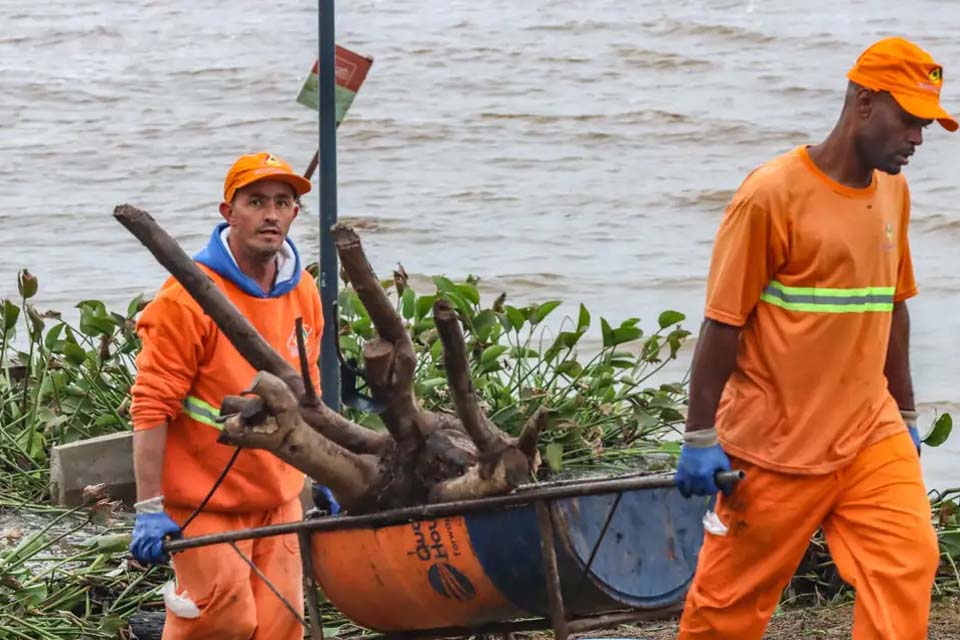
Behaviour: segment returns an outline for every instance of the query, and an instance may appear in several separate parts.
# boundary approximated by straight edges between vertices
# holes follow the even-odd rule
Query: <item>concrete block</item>
[[[132,432],[121,432],[55,446],[51,453],[51,493],[53,503],[70,507],[82,504],[82,491],[87,486],[103,483],[107,485],[106,490],[111,497],[132,505],[136,495],[135,479],[133,471]]]
[[[51,493],[54,504],[72,507],[82,503],[82,491],[87,486],[103,483],[112,499],[118,499],[131,508],[136,498],[136,488],[133,464],[132,432],[121,432],[53,447],[51,455]],[[306,477],[300,497],[305,512],[314,507],[311,488],[312,481]]]

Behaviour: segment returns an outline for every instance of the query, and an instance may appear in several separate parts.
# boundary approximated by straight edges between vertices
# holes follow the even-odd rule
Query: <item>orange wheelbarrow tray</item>
[[[434,638],[552,628],[559,640],[571,633],[677,614],[693,576],[703,536],[702,520],[710,501],[705,498],[683,498],[675,487],[673,474],[645,474],[524,486],[507,495],[463,501],[431,504],[356,516],[309,517],[301,522],[168,541],[164,547],[169,553],[200,546],[295,533],[299,538],[307,585],[308,624],[314,638],[320,639],[322,628],[314,585],[318,584],[335,607],[356,624],[394,638]],[[731,488],[744,477],[741,470],[718,474],[719,484]]]

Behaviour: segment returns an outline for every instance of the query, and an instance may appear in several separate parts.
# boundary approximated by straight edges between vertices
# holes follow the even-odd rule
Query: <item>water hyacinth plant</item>
[[[69,511],[49,506],[49,452],[55,444],[130,429],[128,407],[138,345],[134,321],[146,303],[139,295],[119,314],[97,300],[78,302],[79,321],[69,324],[59,312],[38,310],[33,303],[40,283],[25,269],[17,277],[19,298],[0,301],[0,638],[127,638],[127,621],[136,610],[162,607],[158,586],[167,578],[167,569],[144,570],[128,558],[129,519],[106,497],[96,497],[83,507]],[[384,283],[412,335],[418,358],[416,393],[427,409],[451,409],[439,343],[431,312],[437,295],[451,300],[464,327],[474,385],[488,414],[503,430],[516,435],[527,416],[543,405],[551,410],[551,426],[540,438],[541,476],[671,468],[686,403],[686,380],[660,380],[689,337],[682,314],[669,310],[659,314],[649,334],[635,317],[618,323],[595,317],[581,304],[574,317],[558,318],[559,301],[511,305],[504,294],[483,305],[476,277],[457,282],[438,275],[425,292],[416,292],[401,267]],[[373,406],[365,404],[363,379],[351,380],[351,370],[362,373],[361,348],[374,335],[370,319],[354,291],[347,286],[339,296],[339,345],[345,360],[344,393],[347,416],[373,429],[383,428]],[[931,492],[931,517],[939,532],[943,561],[934,594],[960,593],[960,487]],[[814,538],[804,567],[785,596],[785,602],[823,603],[851,596],[837,579],[819,538]],[[925,437],[926,446],[939,446],[951,435],[951,417],[944,413]],[[361,633],[326,605],[324,622],[341,636]],[[590,327],[599,328],[599,345],[585,344]]]
[[[587,308],[581,304],[576,319],[565,318],[554,332],[546,322],[562,303],[556,300],[520,306],[509,305],[502,294],[488,306],[483,306],[475,276],[457,284],[444,276],[432,278],[436,290],[418,296],[402,267],[383,286],[391,292],[413,338],[418,354],[416,393],[427,409],[447,409],[450,405],[440,343],[430,312],[438,296],[451,300],[462,323],[471,360],[474,386],[488,415],[503,430],[516,436],[527,418],[541,405],[550,408],[553,419],[551,430],[541,436],[541,453],[551,472],[580,467],[629,469],[658,458],[653,454],[676,450],[675,441],[664,440],[683,420],[682,410],[686,401],[684,381],[651,383],[666,364],[675,358],[689,332],[679,326],[685,316],[672,310],[661,313],[656,331],[645,336],[638,318],[630,318],[615,326],[601,317],[602,346],[590,353],[579,344],[594,320]],[[374,337],[372,324],[355,292],[347,286],[340,294],[340,350],[353,367],[357,365],[364,342]],[[352,418],[376,429],[380,427],[376,414],[353,412]]]

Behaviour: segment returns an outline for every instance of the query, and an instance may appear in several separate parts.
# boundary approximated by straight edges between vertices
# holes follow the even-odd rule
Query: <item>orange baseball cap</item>
[[[260,152],[253,154],[243,155],[232,165],[226,176],[224,184],[224,200],[230,203],[238,189],[263,179],[271,179],[278,180],[288,183],[294,190],[298,197],[310,191],[313,186],[310,181],[294,172],[289,164],[280,158],[267,152]]]
[[[917,118],[936,120],[948,131],[956,131],[958,127],[957,120],[941,106],[939,100],[943,79],[943,69],[928,53],[913,43],[897,36],[880,40],[869,47],[861,54],[847,75],[849,80],[875,91],[888,91],[905,111]]]

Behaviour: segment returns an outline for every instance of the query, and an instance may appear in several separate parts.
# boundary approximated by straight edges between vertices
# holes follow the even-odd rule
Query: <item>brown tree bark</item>
[[[299,399],[304,397],[304,384],[298,372],[266,342],[213,282],[147,212],[128,205],[119,205],[114,212],[115,218],[135,236],[192,296],[201,306],[244,358],[257,370],[267,371],[282,379]],[[302,407],[305,421],[333,441],[353,451],[380,454],[393,444],[381,434],[360,427],[320,405]]]
[[[471,378],[464,335],[452,306],[441,298],[434,306],[434,316],[444,351],[444,363],[457,415],[423,410],[413,390],[417,356],[410,334],[369,264],[357,234],[341,224],[332,229],[344,273],[365,307],[378,333],[362,347],[367,381],[374,395],[387,407],[381,416],[390,436],[360,427],[317,400],[303,362],[300,373],[266,343],[230,301],[147,213],[125,204],[116,207],[114,215],[188,291],[244,357],[259,371],[246,395],[224,398],[221,413],[224,428],[219,441],[239,446],[265,449],[332,489],[342,506],[353,514],[432,501],[443,501],[507,493],[535,473],[540,461],[535,441],[547,422],[545,410],[532,415],[519,439],[509,436],[496,427],[482,411]],[[339,330],[335,324],[325,330]]]
[[[303,421],[300,405],[286,382],[268,372],[261,370],[254,379],[249,390],[252,396],[233,397],[232,407],[237,411],[224,421],[220,442],[242,447],[267,449],[285,461],[331,489],[345,509],[352,511],[363,511],[376,504],[376,498],[370,495],[371,490],[381,485],[380,459],[375,455],[354,453],[326,438]]]

